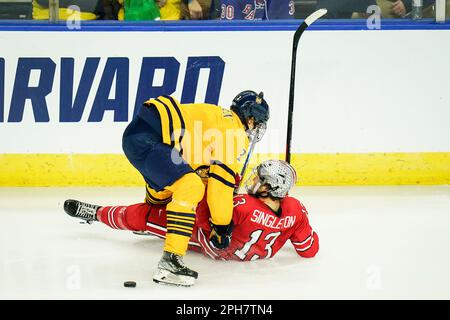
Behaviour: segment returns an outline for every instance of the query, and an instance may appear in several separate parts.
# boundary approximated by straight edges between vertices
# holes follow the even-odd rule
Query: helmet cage
[[[267,192],[271,196],[277,198],[284,198],[296,183],[297,177],[295,170],[291,165],[284,161],[280,160],[269,160],[262,163],[252,170],[251,174],[244,184],[245,188],[249,194],[257,194],[258,189],[262,186],[267,184],[269,188]]]

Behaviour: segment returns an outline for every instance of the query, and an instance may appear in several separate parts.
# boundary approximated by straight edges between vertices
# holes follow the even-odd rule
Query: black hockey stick
[[[307,17],[294,33],[292,53],[291,72],[290,78],[289,99],[288,119],[287,128],[286,153],[286,162],[290,163],[291,159],[291,150],[292,130],[294,102],[295,81],[296,59],[297,53],[297,49],[300,38],[305,30],[312,24],[327,13],[327,9],[319,9]]]

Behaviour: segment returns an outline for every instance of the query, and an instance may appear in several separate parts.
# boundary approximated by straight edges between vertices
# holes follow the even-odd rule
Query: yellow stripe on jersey
[[[171,117],[171,115],[168,110],[162,103],[158,103],[155,99],[150,99],[143,104],[148,108],[156,107],[160,116],[161,124],[162,135],[163,139],[163,143],[170,145],[171,145],[171,137],[173,125],[173,121]]]
[[[174,127],[173,136],[174,147],[182,152],[181,141],[183,136],[186,129],[185,122],[178,103],[176,100],[169,96],[163,96],[158,98],[162,102],[167,105],[172,115]]]
[[[167,144],[173,147],[173,144],[171,139],[173,132],[173,120],[172,115],[169,108],[164,104],[156,99],[152,99],[151,102],[157,109],[161,119],[161,125],[162,131],[163,143]]]
[[[149,100],[150,103],[154,105],[157,109],[160,115],[161,121],[161,126],[163,130],[163,143],[167,144],[177,149],[182,153],[181,141],[185,130],[185,123],[179,106],[177,102],[172,98],[168,96],[161,96],[157,98]]]

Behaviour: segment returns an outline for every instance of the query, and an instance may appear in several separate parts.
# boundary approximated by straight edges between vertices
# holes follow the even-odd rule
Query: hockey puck
[[[124,287],[132,287],[132,288],[136,287],[136,282],[132,281],[128,281],[124,282]]]

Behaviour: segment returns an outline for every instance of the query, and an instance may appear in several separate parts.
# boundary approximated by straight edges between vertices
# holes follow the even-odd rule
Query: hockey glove
[[[211,222],[210,223],[211,227],[211,231],[209,239],[212,246],[218,249],[224,249],[228,247],[230,243],[232,234],[233,222],[231,221],[229,225],[216,225]]]

